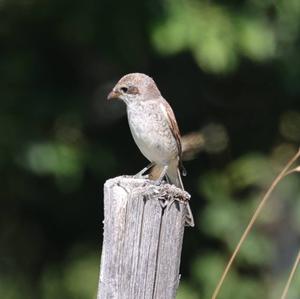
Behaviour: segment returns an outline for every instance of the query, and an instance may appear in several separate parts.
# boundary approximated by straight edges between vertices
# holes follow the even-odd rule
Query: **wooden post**
[[[104,186],[104,235],[101,262],[101,266],[97,299],[174,299],[180,278],[179,272],[181,252],[183,239],[186,208],[186,203],[190,197],[188,193],[168,184],[163,184],[159,186],[148,180],[122,176],[108,180]]]

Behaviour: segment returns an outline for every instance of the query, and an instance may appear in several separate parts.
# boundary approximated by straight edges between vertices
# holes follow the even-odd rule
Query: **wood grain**
[[[100,274],[97,299],[171,299],[175,298],[180,278],[179,271],[184,229],[186,209],[186,204],[190,197],[188,193],[168,184],[163,184],[159,186],[148,180],[129,177],[117,177],[106,182],[104,186],[104,233]]]

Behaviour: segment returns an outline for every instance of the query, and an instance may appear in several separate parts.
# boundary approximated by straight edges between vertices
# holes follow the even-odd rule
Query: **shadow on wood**
[[[101,266],[97,299],[141,299],[171,299],[175,298],[180,277],[179,273],[180,261],[184,230],[187,203],[190,197],[188,193],[169,184],[163,184],[159,186],[148,180],[129,177],[117,177],[106,182],[104,188],[104,235],[101,262]]]

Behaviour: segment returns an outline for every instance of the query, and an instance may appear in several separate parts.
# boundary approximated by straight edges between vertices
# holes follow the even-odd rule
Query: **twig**
[[[284,290],[280,298],[281,299],[285,299],[287,295],[287,293],[289,289],[292,279],[296,271],[296,269],[300,262],[300,249],[298,253],[298,254],[294,263],[291,271],[287,282],[285,286]]]
[[[230,269],[233,262],[242,245],[250,231],[259,214],[267,201],[270,195],[276,186],[280,181],[283,177],[284,178],[287,172],[294,162],[299,158],[300,154],[300,148],[297,153],[291,158],[283,169],[277,176],[272,183],[270,187],[265,194],[260,203],[256,209],[245,230],[240,239],[233,253],[230,258],[226,267],[217,285],[211,298],[212,299],[216,299],[222,286],[227,274]]]

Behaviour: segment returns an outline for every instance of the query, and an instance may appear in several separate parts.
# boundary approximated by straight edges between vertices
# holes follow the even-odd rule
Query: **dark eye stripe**
[[[123,86],[121,87],[120,88],[120,89],[123,93],[135,95],[140,93],[139,92],[138,88],[134,86],[130,86],[126,87],[127,86]]]
[[[133,86],[129,86],[128,89],[127,93],[135,95],[135,94],[139,94],[139,91],[137,87]]]

